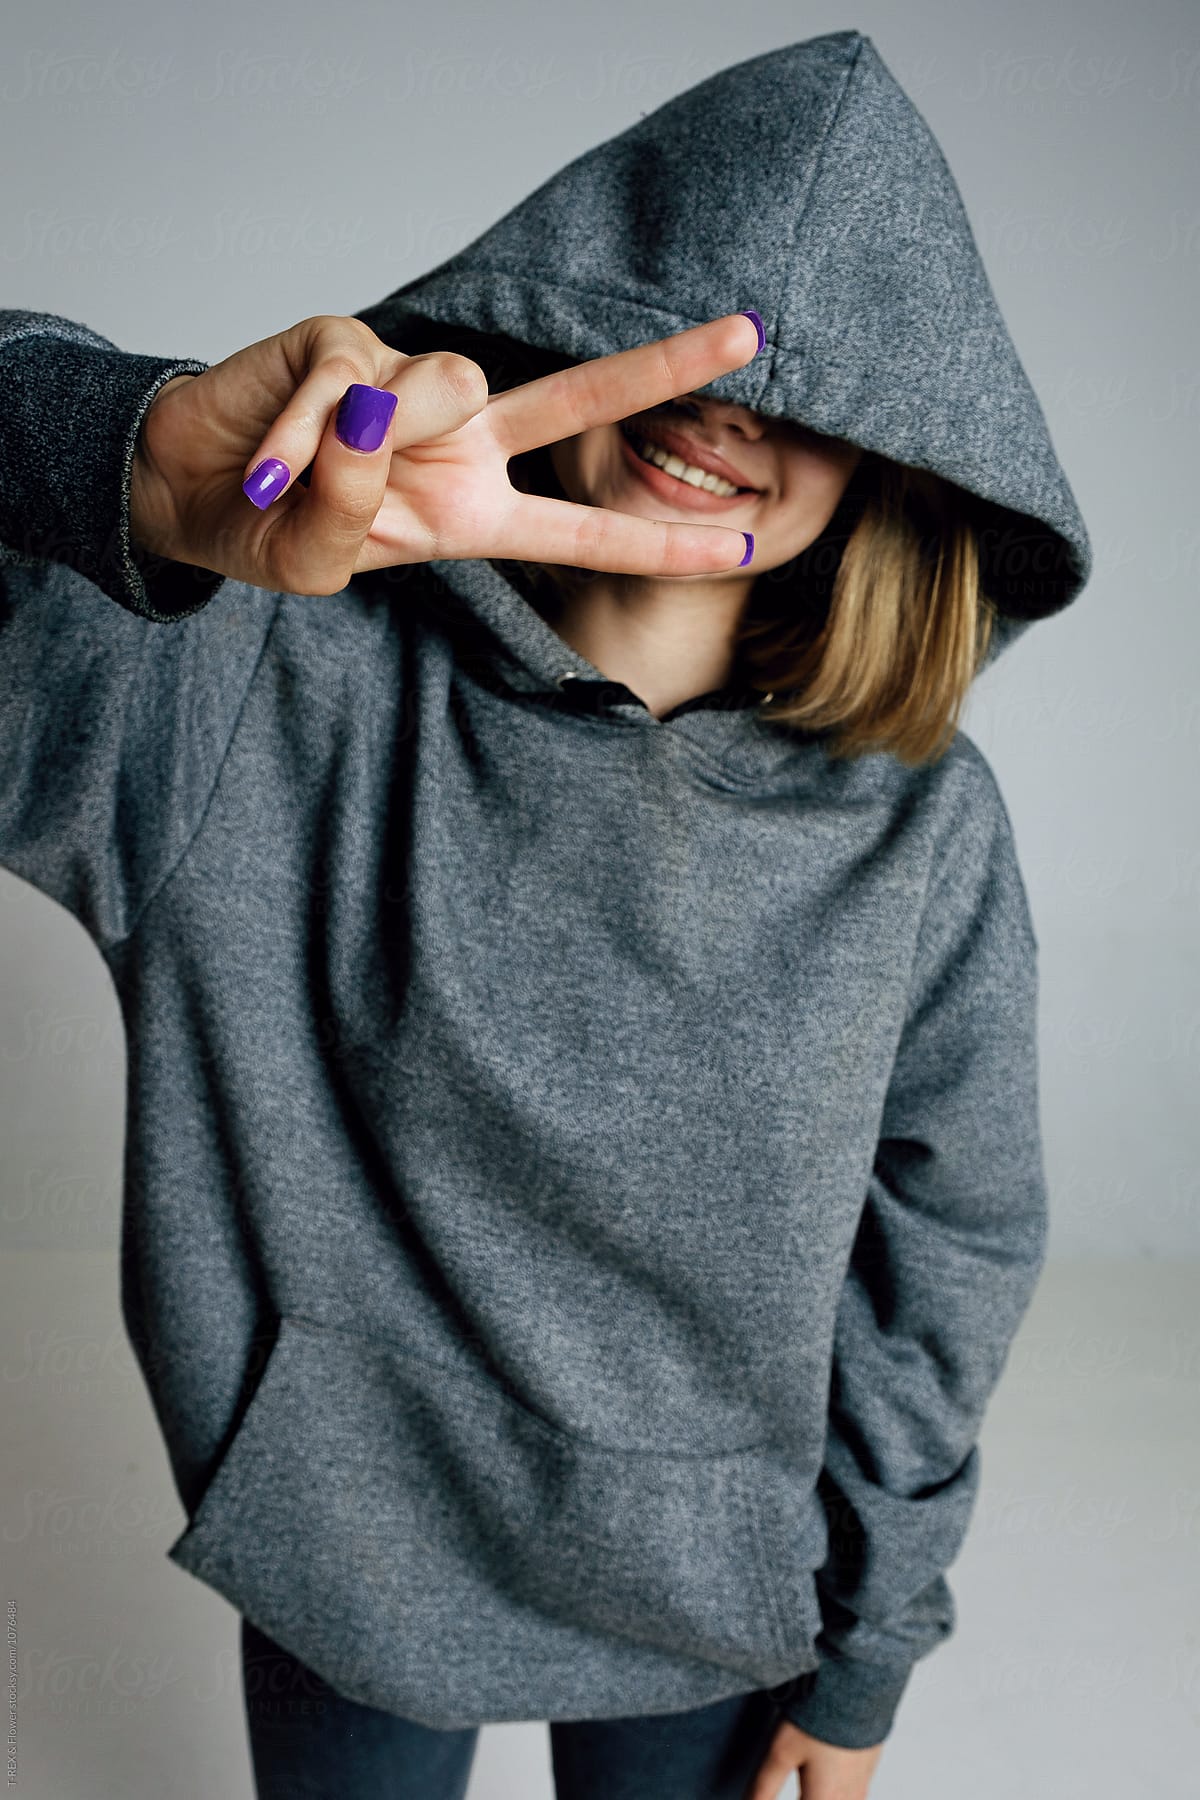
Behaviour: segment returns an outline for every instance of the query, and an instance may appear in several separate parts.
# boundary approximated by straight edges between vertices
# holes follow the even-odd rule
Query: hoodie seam
[[[648,1465],[726,1463],[734,1465],[773,1447],[775,1439],[763,1436],[746,1443],[690,1449],[663,1449],[611,1444],[584,1434],[541,1413],[512,1389],[508,1378],[492,1364],[472,1354],[460,1358],[430,1354],[395,1335],[374,1330],[367,1332],[286,1305],[279,1313],[280,1322],[288,1321],[312,1335],[334,1334],[378,1350],[393,1351],[398,1355],[474,1385],[480,1398],[492,1393],[556,1448],[619,1461],[637,1461]],[[739,1484],[739,1493],[745,1501],[745,1484]]]
[[[265,630],[245,688],[237,707],[230,732],[218,762],[213,781],[196,824],[180,850],[138,908],[127,931],[116,939],[106,939],[102,947],[107,952],[115,952],[132,941],[148,912],[186,861],[203,830],[249,698],[278,619],[284,595],[278,592],[270,621]]]
[[[546,278],[536,278],[502,263],[488,263],[488,274],[499,275],[521,286],[538,292],[547,291],[580,296],[592,301],[630,307],[652,314],[684,329],[696,327],[713,322],[714,315],[697,318],[673,308],[657,305],[634,296],[616,293],[599,287],[575,285]],[[806,354],[803,347],[781,343],[767,335],[773,357],[799,358]],[[846,368],[857,366],[852,358],[838,356],[836,352],[823,356],[823,362],[831,367]],[[801,221],[796,218],[792,233],[793,239]],[[553,347],[556,354],[572,355]],[[432,320],[435,315],[422,315]],[[778,321],[778,300],[775,314]]]
[[[802,197],[792,211],[791,225],[786,238],[787,252],[783,259],[783,273],[775,301],[776,338],[780,335],[785,299],[792,290],[788,279],[794,262],[794,247],[801,225],[807,215],[812,196],[823,173],[830,143],[839,124],[850,88],[858,67],[866,41],[865,36],[860,32],[851,58],[846,67],[840,91],[828,119],[813,161],[812,172]],[[769,367],[764,370],[758,397],[760,401],[776,377],[777,359],[773,349]]]
[[[685,328],[711,323],[716,314],[698,320],[672,307],[658,305],[635,296],[618,293],[598,287],[572,284],[532,275],[499,262],[488,262],[486,272],[490,275],[501,275],[512,281],[537,292],[549,290],[575,295],[616,305],[629,306],[660,316],[665,319],[681,321]],[[556,354],[571,354],[563,352],[556,347]],[[435,315],[422,315],[433,320]]]
[[[669,318],[685,320],[688,326],[712,322],[710,318],[696,320],[673,309],[656,305],[635,296],[624,295],[591,286],[581,286],[529,275],[501,262],[488,261],[484,266],[489,273],[498,273],[520,284],[540,291],[545,289],[583,295],[590,298],[628,305]],[[860,32],[843,77],[842,86],[821,137],[810,178],[802,198],[794,209],[787,241],[790,250],[806,213],[810,198],[822,173],[828,146],[840,120],[850,86],[857,69],[866,41],[865,36]],[[788,291],[786,270],[775,300],[775,320],[780,320],[783,296]],[[767,370],[763,386],[769,385],[772,372]]]
[[[664,731],[670,734],[666,742],[677,747],[677,753],[686,763],[686,771],[701,780],[711,776],[705,785],[722,790],[749,790],[757,788],[764,774],[761,768],[744,769],[703,748],[689,735],[675,728],[675,721],[658,720],[652,725],[637,718],[628,720],[553,707],[549,713],[572,728],[581,728],[591,733],[597,741],[608,738],[613,729],[620,730],[631,749],[635,748],[634,733]],[[618,772],[625,772],[628,763],[618,753],[605,761],[605,767]],[[530,697],[536,702],[537,694]]]
[[[758,1565],[759,1590],[769,1610],[776,1649],[784,1659],[792,1653],[783,1599],[767,1547],[759,1493],[744,1480],[739,1480],[738,1487],[745,1521],[750,1530]]]

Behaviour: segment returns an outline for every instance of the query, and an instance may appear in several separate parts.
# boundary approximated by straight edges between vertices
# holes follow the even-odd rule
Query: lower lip
[[[757,490],[747,490],[731,496],[722,496],[694,486],[643,460],[623,432],[619,432],[622,454],[626,462],[656,496],[678,507],[706,514],[724,513],[757,497]]]

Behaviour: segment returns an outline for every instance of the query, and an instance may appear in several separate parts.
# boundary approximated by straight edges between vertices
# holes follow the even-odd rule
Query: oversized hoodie
[[[1047,1214],[1038,1113],[1037,944],[1006,806],[985,756],[962,729],[937,763],[831,756],[826,736],[775,725],[736,687],[697,697],[661,717],[567,645],[494,562],[453,559],[356,577],[328,599],[277,593],[146,554],[129,536],[130,472],[139,425],[160,385],[204,361],[125,352],[85,325],[50,313],[0,312],[0,861],[77,917],[106,959],[125,1024],[128,1071],[120,1293],[188,1523],[166,1553],[350,1697],[437,1726],[666,1712],[769,1686],[795,1721],[834,1744],[884,1738],[913,1667],[955,1629],[948,1570],[962,1546],[980,1483],[979,1426],[1043,1264]],[[984,588],[1000,610],[991,654],[1074,599],[1090,573],[1089,540],[934,138],[865,35],[847,29],[781,48],[717,73],[573,161],[460,252],[359,315],[398,349],[465,326],[575,361],[602,356],[753,305],[765,318],[767,349],[705,390],[939,473],[990,508]]]

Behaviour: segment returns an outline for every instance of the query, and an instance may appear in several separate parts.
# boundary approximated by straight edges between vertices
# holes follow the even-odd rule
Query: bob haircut
[[[823,736],[830,755],[851,760],[869,752],[889,752],[910,767],[939,761],[953,740],[970,686],[987,655],[996,608],[981,590],[980,533],[993,509],[946,478],[864,450],[834,514],[823,532],[799,555],[755,579],[735,638],[732,680],[762,693],[759,716],[773,724]],[[409,355],[436,348],[468,356],[484,370],[492,394],[570,366],[575,359],[475,329],[410,317],[402,346]],[[584,588],[597,572],[563,565],[493,559],[494,565],[550,623],[561,599]],[[546,445],[512,458],[508,475],[518,490],[566,500]]]

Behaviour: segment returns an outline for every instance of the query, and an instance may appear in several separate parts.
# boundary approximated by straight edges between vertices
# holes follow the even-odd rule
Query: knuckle
[[[599,399],[595,377],[589,372],[586,377],[565,385],[560,398],[565,413],[569,420],[569,435],[586,429],[588,420]]]
[[[322,507],[323,529],[339,541],[352,537],[364,536],[373,512],[370,497],[364,493],[350,492],[339,486],[324,501]]]
[[[348,344],[371,347],[377,341],[375,335],[365,323],[351,315],[321,314],[315,316],[310,322],[322,335],[342,340]]]
[[[471,359],[459,353],[450,351],[430,352],[431,366],[438,381],[456,400],[480,407],[485,403],[488,395],[487,380],[482,368]]]
[[[322,358],[322,367],[347,387],[364,381],[364,359],[343,348],[329,350]]]
[[[581,560],[594,558],[601,555],[605,533],[602,521],[588,518],[579,521],[575,530],[575,550]]]
[[[369,364],[374,362],[375,354],[380,347],[380,341],[370,327],[360,320],[350,315],[337,317],[336,327],[351,348],[351,353],[366,359]]]
[[[657,348],[655,376],[665,385],[674,385],[679,378],[675,366],[673,353],[668,345],[660,344]]]

